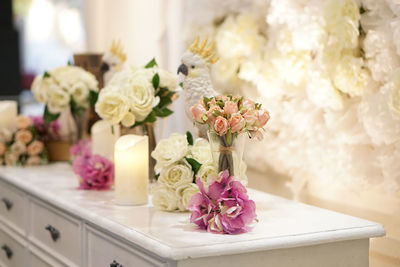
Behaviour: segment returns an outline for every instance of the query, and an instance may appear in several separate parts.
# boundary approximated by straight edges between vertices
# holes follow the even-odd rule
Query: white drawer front
[[[0,216],[3,222],[12,228],[16,231],[23,235],[25,234],[25,225],[27,210],[28,210],[27,203],[24,193],[19,191],[14,188],[3,182],[0,182]]]
[[[8,234],[2,230],[0,228],[0,260],[4,266],[11,267],[19,267],[28,266],[25,247],[14,239]]]
[[[30,255],[29,254],[30,260],[30,267],[66,267],[66,266],[54,261],[54,259],[50,256],[49,255],[42,252],[40,252],[35,248],[31,248]]]
[[[35,201],[31,201],[31,225],[30,238],[33,243],[45,250],[56,257],[70,266],[77,266],[80,264],[81,244],[81,231],[80,222],[59,211],[54,211],[52,208],[48,207],[41,203]]]
[[[117,240],[89,227],[87,229],[88,242],[87,240],[88,250],[88,262],[87,267],[107,267],[111,266],[110,264],[114,261],[124,267],[133,267],[138,266],[142,267],[155,266],[167,266],[167,264],[156,259],[151,258],[150,256],[143,253],[130,248],[121,241]]]

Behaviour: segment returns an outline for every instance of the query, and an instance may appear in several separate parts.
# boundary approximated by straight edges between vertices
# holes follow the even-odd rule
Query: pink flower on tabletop
[[[237,103],[235,103],[232,101],[227,101],[226,103],[225,101],[224,110],[225,114],[230,115],[231,115],[238,112],[238,107]]]
[[[267,111],[263,110],[259,110],[256,112],[257,116],[257,126],[261,128],[265,126],[270,118],[269,113]]]
[[[72,156],[76,156],[84,154],[91,154],[91,143],[89,139],[81,139],[83,140],[79,140],[77,144],[73,145],[70,149],[70,153]]]
[[[99,155],[91,155],[86,162],[85,166],[82,171],[80,178],[82,179],[80,184],[80,188],[84,189],[105,190],[110,188],[113,183],[114,179],[114,167],[113,163],[106,158]]]
[[[190,108],[190,110],[195,121],[199,123],[204,123],[205,121],[203,120],[204,114],[205,116],[207,112],[204,106],[200,104],[196,104]]]
[[[229,123],[231,130],[233,133],[237,133],[241,131],[244,127],[246,122],[242,115],[239,113],[235,113],[230,119]]]
[[[7,149],[5,144],[1,142],[0,145],[0,156],[4,155]]]
[[[214,123],[214,129],[216,133],[220,136],[222,136],[227,133],[229,126],[228,120],[221,116],[217,116]]]

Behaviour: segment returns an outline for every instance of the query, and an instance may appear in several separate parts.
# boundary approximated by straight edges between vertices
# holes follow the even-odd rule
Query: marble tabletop
[[[254,224],[251,232],[238,235],[227,235],[211,234],[199,229],[189,222],[190,213],[170,213],[157,210],[150,204],[139,206],[119,206],[115,204],[113,191],[91,191],[77,190],[78,180],[74,174],[70,165],[66,163],[57,163],[46,166],[30,167],[0,167],[0,176],[3,180],[96,226],[111,232],[164,258],[179,260],[190,258],[225,255],[274,249],[304,246],[339,241],[361,239],[385,235],[385,229],[379,224],[323,209],[291,201],[255,190],[249,188],[249,196],[256,202],[258,222]]]

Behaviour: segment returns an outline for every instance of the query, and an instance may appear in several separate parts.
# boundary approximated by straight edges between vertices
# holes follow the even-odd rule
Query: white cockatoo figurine
[[[111,79],[115,73],[123,69],[127,57],[123,50],[123,48],[120,42],[121,41],[114,41],[113,39],[110,49],[103,54],[101,70],[103,71],[103,79],[104,85],[108,85],[107,84]]]
[[[214,50],[215,42],[213,42],[207,46],[208,39],[206,39],[200,44],[200,39],[198,36],[193,44],[185,52],[182,57],[181,64],[178,69],[178,74],[183,73],[183,88],[185,111],[186,115],[192,120],[190,109],[194,104],[198,103],[203,96],[209,97],[218,95],[213,88],[210,73],[209,66],[217,62],[219,58]]]

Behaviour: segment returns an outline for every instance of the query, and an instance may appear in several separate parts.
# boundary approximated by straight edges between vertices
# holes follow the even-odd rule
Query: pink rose
[[[228,97],[224,95],[219,95],[215,97],[217,101],[218,100],[223,100],[221,101],[226,102],[230,100],[229,97]]]
[[[258,110],[257,113],[257,126],[261,128],[264,127],[270,118],[269,113],[267,111],[263,110]]]
[[[256,109],[255,108],[255,102],[249,99],[245,98],[242,102],[242,107],[244,107],[248,110]]]
[[[251,127],[256,123],[257,119],[256,112],[254,110],[251,110],[247,111],[247,112],[243,114],[243,116],[246,122],[247,126]]]
[[[230,115],[238,112],[238,108],[237,104],[232,101],[226,101],[224,107],[224,111],[225,113]]]
[[[206,115],[206,111],[207,112],[204,106],[200,104],[196,104],[190,108],[190,110],[195,121],[200,123],[204,123],[203,116]]]
[[[211,106],[209,110],[208,110],[206,114],[208,118],[207,122],[211,125],[214,125],[216,119],[217,118],[213,115],[215,111],[217,111],[221,113],[222,115],[223,111],[219,106],[215,105],[213,106]]]
[[[239,132],[244,128],[245,124],[245,120],[242,115],[241,116],[238,112],[231,117],[229,124],[232,132],[235,133]]]
[[[220,136],[222,136],[227,133],[229,125],[228,126],[228,121],[223,117],[222,116],[218,116],[215,120],[214,125],[214,129],[216,133]]]

